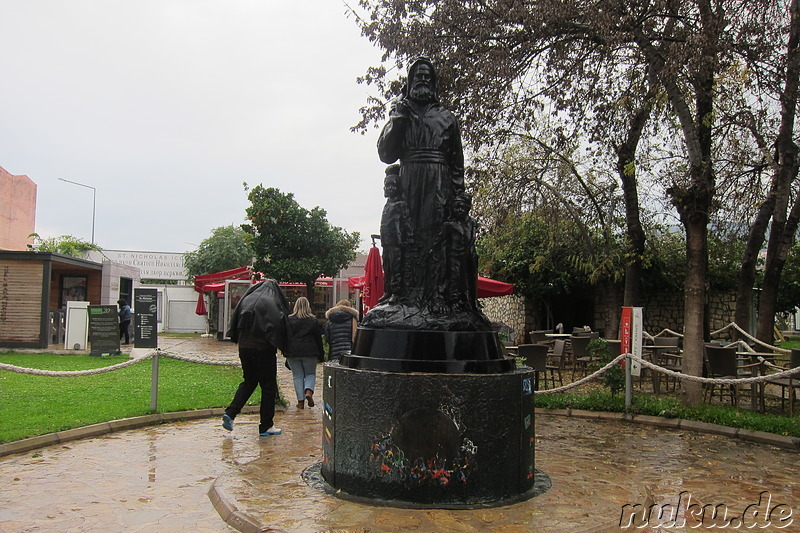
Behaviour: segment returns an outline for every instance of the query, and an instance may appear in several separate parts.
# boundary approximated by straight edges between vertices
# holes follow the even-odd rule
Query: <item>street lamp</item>
[[[73,184],[91,189],[92,189],[93,193],[93,200],[92,223],[92,232],[91,243],[95,245],[95,224],[96,202],[96,188],[91,186],[69,180],[62,178],[58,178],[58,180]]]

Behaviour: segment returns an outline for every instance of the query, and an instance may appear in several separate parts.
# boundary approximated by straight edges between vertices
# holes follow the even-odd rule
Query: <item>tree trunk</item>
[[[758,256],[764,241],[764,236],[774,209],[777,183],[773,183],[769,196],[762,204],[750,229],[738,276],[735,308],[734,315],[734,322],[742,329],[752,334],[750,327],[751,312],[753,308],[753,292],[755,281]]]
[[[685,222],[686,237],[687,269],[684,290],[684,349],[682,361],[682,371],[689,375],[701,377],[704,359],[704,348],[705,340],[704,335],[706,288],[707,266],[707,223],[703,216],[695,216]],[[702,385],[696,382],[684,381],[682,385],[684,396],[684,402],[691,405],[702,402]]]
[[[306,296],[313,309],[314,295],[314,290],[316,279],[311,281],[306,281]]]
[[[779,235],[771,232],[769,242],[760,302],[757,329],[757,339],[772,344],[774,337],[774,319],[781,274],[787,259],[789,251],[794,242],[800,216],[800,195],[795,201],[790,214]],[[797,173],[796,165],[794,171],[795,177]]]
[[[621,307],[618,295],[617,287],[609,279],[605,279],[602,283],[604,297],[605,327],[605,338],[610,339],[618,339],[619,335],[619,324],[621,312]]]
[[[641,133],[641,127],[639,127],[638,134],[634,135],[635,131],[631,130],[625,144],[617,148],[618,157],[617,168],[622,186],[625,205],[627,241],[627,253],[628,257],[625,267],[625,277],[623,305],[628,306],[641,306],[640,293],[642,265],[642,259],[644,255],[645,235],[641,225],[636,176],[635,171],[635,153]],[[642,121],[646,120],[645,116]]]
[[[654,69],[650,68],[650,74],[651,82],[643,104],[634,115],[624,143],[616,147],[617,157],[617,169],[622,185],[625,206],[628,259],[625,268],[625,280],[623,302],[623,306],[641,306],[641,284],[642,262],[646,238],[641,222],[638,196],[635,157],[643,129],[651,113],[652,101],[656,94],[656,84],[657,80]]]

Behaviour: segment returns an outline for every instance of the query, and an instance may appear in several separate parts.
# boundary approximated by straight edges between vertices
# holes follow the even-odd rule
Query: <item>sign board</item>
[[[93,252],[89,254],[90,259],[100,262],[107,260],[138,268],[142,279],[177,280],[184,280],[188,278],[184,264],[184,253],[175,253],[140,251],[104,250],[100,252]]]
[[[157,333],[158,325],[158,293],[157,289],[134,288],[134,311],[135,327],[134,344],[135,348],[158,348],[158,343]]]
[[[65,349],[69,349],[82,350],[86,348],[88,337],[88,308],[89,302],[83,301],[66,301],[66,318]]]
[[[252,285],[251,280],[225,280],[225,291],[224,308],[222,329],[223,333],[223,339],[230,338],[230,334],[229,327],[231,318],[236,307],[243,296]]]
[[[620,331],[621,349],[620,353],[628,353],[640,358],[642,354],[643,320],[642,307],[623,307],[620,323]],[[631,375],[636,376],[641,376],[641,365],[635,361],[631,361]]]
[[[91,345],[90,356],[99,356],[103,354],[120,354],[120,338],[119,319],[116,306],[112,305],[88,305],[89,331],[89,341]]]

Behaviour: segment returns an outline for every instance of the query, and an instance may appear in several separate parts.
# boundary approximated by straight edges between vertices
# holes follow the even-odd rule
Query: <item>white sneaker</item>
[[[262,433],[260,433],[260,436],[266,436],[277,435],[281,434],[282,430],[273,426],[266,431]]]

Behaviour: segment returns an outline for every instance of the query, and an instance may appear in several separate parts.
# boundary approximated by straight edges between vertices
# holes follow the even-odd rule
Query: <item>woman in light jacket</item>
[[[315,388],[316,366],[318,361],[323,359],[324,354],[321,333],[321,327],[312,311],[308,299],[301,296],[296,302],[292,313],[289,317],[289,323],[291,334],[290,349],[284,353],[293,375],[293,381],[297,399],[297,408],[303,409],[306,401],[311,408],[315,405],[313,397]]]

